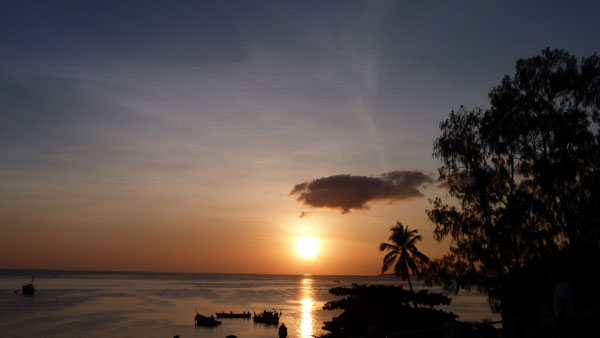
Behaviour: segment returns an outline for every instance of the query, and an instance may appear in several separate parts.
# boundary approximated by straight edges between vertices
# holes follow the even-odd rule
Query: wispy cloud
[[[381,167],[385,170],[389,170],[389,166],[387,158],[385,154],[382,137],[374,118],[375,108],[375,103],[379,90],[378,63],[379,53],[376,44],[376,36],[378,32],[380,22],[387,9],[388,5],[384,4],[382,5],[378,4],[365,13],[363,18],[364,32],[364,44],[366,51],[362,52],[359,58],[361,60],[358,73],[361,74],[360,98],[357,103],[356,113],[366,129],[380,162]]]

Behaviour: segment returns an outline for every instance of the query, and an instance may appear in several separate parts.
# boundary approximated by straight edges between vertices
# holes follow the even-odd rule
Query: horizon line
[[[0,271],[38,271],[61,272],[83,272],[106,273],[127,273],[150,274],[190,274],[219,275],[217,274],[226,275],[256,275],[279,276],[334,276],[357,277],[372,277],[389,275],[393,277],[393,274],[358,275],[354,274],[343,275],[337,274],[317,274],[303,273],[297,274],[275,273],[255,273],[233,272],[180,272],[152,271],[136,271],[114,270],[93,270],[95,269],[88,270],[66,269],[42,269],[20,268],[4,268],[0,267]]]

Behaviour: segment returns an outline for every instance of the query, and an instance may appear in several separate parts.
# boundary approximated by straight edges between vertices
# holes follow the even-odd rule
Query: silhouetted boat
[[[264,310],[262,313],[258,314],[254,314],[253,320],[256,322],[260,323],[276,325],[278,324],[281,313],[279,313],[275,310],[270,311]]]
[[[217,312],[216,314],[217,318],[244,318],[249,319],[251,316],[250,312],[236,313],[231,313],[233,312],[228,313],[224,312],[219,313]]]
[[[35,291],[35,288],[33,283],[34,277],[33,275],[31,282],[32,283],[22,285],[22,291],[23,295],[33,295]]]
[[[213,316],[208,317],[201,315],[198,312],[195,317],[195,325],[197,326],[214,327],[222,324],[221,323],[221,322],[216,320]]]

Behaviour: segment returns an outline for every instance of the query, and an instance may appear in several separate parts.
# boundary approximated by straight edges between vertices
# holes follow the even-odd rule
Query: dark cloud
[[[407,171],[398,170],[386,173],[377,177],[348,175],[338,175],[321,178],[308,182],[297,184],[289,194],[297,196],[299,202],[313,207],[339,209],[343,213],[348,213],[352,209],[368,209],[367,203],[374,201],[386,201],[390,202],[419,197],[423,194],[417,189],[424,184],[432,183],[433,179],[428,175],[420,171]]]
[[[312,212],[304,211],[302,211],[299,216],[299,218],[303,218],[310,217],[312,214]]]

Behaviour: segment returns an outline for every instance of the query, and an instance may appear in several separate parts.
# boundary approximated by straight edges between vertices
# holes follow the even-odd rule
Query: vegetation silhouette
[[[504,337],[511,337],[525,326],[518,327],[517,317],[540,316],[541,299],[552,298],[552,287],[546,277],[549,267],[559,265],[565,268],[575,293],[578,297],[577,308],[582,312],[596,305],[600,299],[595,282],[589,276],[600,271],[600,133],[598,127],[600,115],[600,59],[596,54],[579,60],[565,51],[547,48],[539,55],[517,61],[515,75],[504,77],[499,85],[489,92],[490,107],[469,109],[462,106],[439,125],[442,135],[435,141],[433,154],[444,163],[439,170],[439,177],[451,197],[447,202],[438,197],[432,200],[428,216],[435,226],[434,235],[437,240],[451,238],[452,244],[448,254],[430,264],[426,282],[441,284],[448,290],[476,288],[487,293],[492,309],[502,313]]]
[[[600,290],[594,277],[600,270],[600,83],[600,59],[596,54],[579,60],[565,51],[546,48],[539,55],[517,61],[515,74],[504,78],[489,94],[490,107],[486,109],[461,107],[440,124],[442,134],[435,142],[433,155],[442,161],[438,177],[448,192],[448,200],[436,198],[430,201],[432,208],[426,212],[435,226],[434,237],[438,240],[451,239],[450,251],[442,258],[431,261],[416,249],[415,243],[422,239],[415,230],[410,230],[399,222],[391,230],[390,243],[381,243],[380,251],[390,250],[384,258],[382,273],[394,265],[395,274],[409,281],[410,292],[399,287],[379,285],[329,289],[333,295],[346,298],[325,303],[324,310],[343,309],[343,313],[324,324],[328,337],[361,336],[394,336],[394,331],[418,331],[419,336],[439,336],[437,329],[455,316],[432,308],[451,301],[444,295],[413,291],[409,272],[425,277],[426,283],[442,285],[447,292],[474,288],[487,294],[492,310],[502,314],[502,337],[546,337],[554,334],[584,337],[597,335],[600,318]],[[547,278],[551,270],[559,270],[563,282],[573,289],[575,316],[573,331],[556,331],[556,322],[548,322],[548,313],[552,316],[552,298],[558,281]],[[495,336],[497,332],[489,325],[460,323],[460,336]]]
[[[394,264],[394,275],[408,281],[410,291],[414,291],[410,279],[410,272],[417,276],[421,275],[420,270],[429,262],[429,258],[418,250],[416,246],[417,242],[422,240],[422,236],[418,235],[418,231],[414,229],[410,231],[407,225],[406,228],[401,222],[397,222],[391,229],[391,234],[388,240],[393,243],[381,243],[379,247],[380,251],[390,251],[384,256],[382,268],[382,273],[384,273]]]
[[[425,290],[417,292],[406,290],[401,286],[375,285],[370,286],[353,284],[352,287],[338,287],[328,290],[332,295],[345,298],[328,302],[322,308],[326,310],[333,310],[340,309],[345,310],[340,315],[324,323],[323,330],[330,331],[323,337],[340,337],[381,336],[385,333],[413,330],[423,330],[421,337],[440,336],[441,328],[448,318],[456,316],[433,308],[438,305],[449,305],[451,300],[443,294],[431,293]]]
[[[343,313],[326,323],[323,329],[332,332],[325,336],[381,336],[386,332],[439,328],[452,315],[442,316],[443,312],[431,308],[436,304],[449,304],[444,295],[430,295],[435,301],[423,301],[422,294],[413,292],[409,272],[425,276],[426,283],[442,285],[447,292],[475,288],[487,294],[492,310],[502,314],[503,337],[525,336],[538,337],[551,335],[556,326],[546,320],[549,312],[552,317],[552,300],[557,281],[549,281],[549,271],[556,269],[573,291],[577,327],[572,332],[557,332],[581,337],[594,336],[599,330],[594,325],[600,321],[600,292],[593,277],[600,272],[600,76],[600,59],[596,54],[579,60],[564,50],[546,48],[538,55],[517,61],[515,75],[506,77],[489,93],[490,107],[486,109],[461,107],[440,124],[441,135],[434,143],[434,156],[442,161],[438,177],[448,192],[448,199],[434,198],[427,213],[434,226],[434,237],[438,240],[451,239],[451,248],[443,258],[429,262],[414,246],[422,237],[399,223],[392,230],[389,243],[381,243],[380,251],[390,250],[384,258],[382,273],[394,265],[395,274],[409,281],[410,291],[382,285],[330,289],[331,294],[347,298],[326,303],[324,310],[344,309]],[[471,325],[472,330],[464,330],[461,322],[461,335],[476,336],[496,335],[492,326]]]

